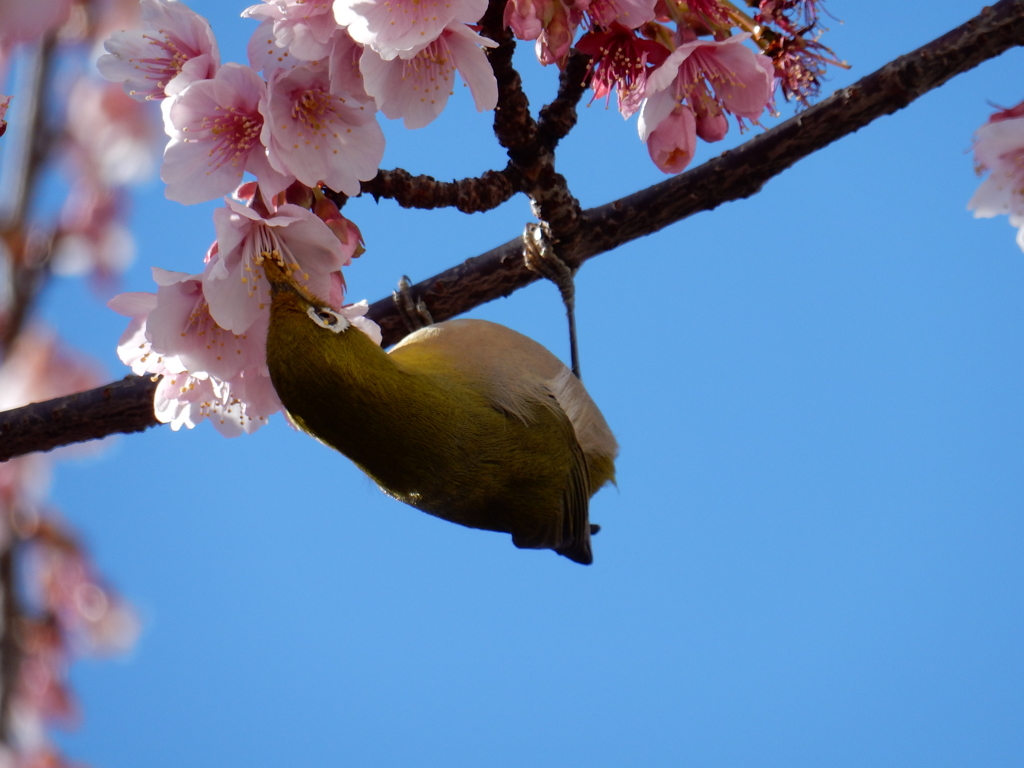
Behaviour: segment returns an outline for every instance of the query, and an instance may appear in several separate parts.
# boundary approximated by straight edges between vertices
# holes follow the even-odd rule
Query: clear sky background
[[[993,110],[1024,100],[1023,53],[1015,49],[826,149],[772,180],[756,198],[726,205],[588,262],[577,279],[584,380],[621,442],[618,485],[593,499],[595,565],[583,568],[550,552],[517,551],[505,535],[463,529],[387,499],[343,457],[289,428],[280,418],[254,436],[226,440],[205,423],[190,433],[161,428],[118,438],[101,456],[58,467],[53,498],[90,546],[102,569],[139,608],[145,628],[135,651],[119,662],[84,662],[73,670],[85,720],[61,742],[71,756],[99,768],[338,766],[1012,766],[1024,762],[1024,261],[1005,219],[975,221],[964,207],[978,183],[969,153],[972,133]],[[354,200],[346,210],[364,232],[369,251],[346,273],[353,300],[386,296],[402,273],[419,280],[514,237],[530,219],[527,200],[519,196],[489,215],[405,211],[389,201]],[[984,3],[950,0],[927,3],[831,0],[828,42],[854,69],[834,72],[828,93],[969,19]],[[595,103],[560,149],[558,165],[585,206],[598,205],[661,180],[631,122]],[[451,179],[505,166],[502,152],[462,86],[441,119],[417,133],[388,122],[384,165]],[[213,237],[212,204],[188,208],[165,200],[156,181],[137,194],[131,219],[141,252],[122,289],[153,290],[150,266],[196,272]],[[80,281],[64,280],[49,288],[42,313],[70,340],[104,360],[112,378],[125,375],[114,348],[125,324]],[[512,326],[566,356],[565,323],[555,287],[540,283],[471,313]],[[236,18],[242,4],[193,0],[218,33],[223,59],[241,61],[253,23]],[[556,73],[536,66],[528,43],[518,57],[535,108],[554,95]],[[734,124],[725,143],[700,146],[698,162],[741,140]]]

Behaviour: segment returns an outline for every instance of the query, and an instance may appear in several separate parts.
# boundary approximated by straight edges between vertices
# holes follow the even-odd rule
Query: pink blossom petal
[[[359,64],[364,47],[354,41],[346,30],[337,30],[333,38],[331,53],[329,57],[329,75],[332,93],[344,96],[351,95],[357,98],[370,98],[366,93]]]
[[[157,306],[150,312],[147,322],[148,334],[155,352],[176,356],[188,371],[201,371],[221,379],[228,379],[236,375],[243,369],[259,365],[265,355],[265,333],[234,334],[217,325],[210,314],[200,276],[166,271],[154,267],[154,277],[160,286],[157,296]]]
[[[706,92],[705,82],[710,84],[716,98],[725,109],[742,118],[756,120],[770,102],[774,73],[770,59],[754,52],[741,43],[751,35],[742,32],[723,41],[695,41],[683,44],[670,54],[663,64],[654,70],[648,77],[646,93],[649,97],[658,92],[672,88],[677,103],[687,98],[693,102]],[[715,109],[707,109],[708,113],[715,113]]]
[[[669,90],[661,90],[651,93],[648,87],[648,97],[643,103],[638,120],[638,130],[641,141],[646,141],[652,132],[676,109],[677,101]],[[650,85],[650,78],[647,83]]]
[[[274,33],[274,19],[266,19],[259,25],[250,38],[247,47],[247,53],[251,68],[258,72],[262,71],[268,80],[278,68],[289,69],[302,61],[292,57],[288,51],[278,46]]]
[[[408,58],[383,59],[372,49],[364,49],[360,64],[367,92],[375,98],[380,109],[391,119],[403,118],[406,129],[423,128],[440,114],[453,90],[455,72],[458,68],[470,86],[478,111],[493,109],[497,101],[497,84],[492,70],[481,47],[497,45],[468,29],[463,23],[450,24],[437,39]]]
[[[478,22],[486,10],[487,0],[336,0],[334,8],[337,22],[346,27],[354,40],[370,47],[387,61],[404,53],[409,55],[432,43],[453,20],[472,24]]]
[[[370,318],[364,317],[370,307],[366,299],[359,302],[341,307],[342,314],[352,323],[352,325],[364,333],[369,337],[379,346],[382,342],[382,333],[378,324]]]

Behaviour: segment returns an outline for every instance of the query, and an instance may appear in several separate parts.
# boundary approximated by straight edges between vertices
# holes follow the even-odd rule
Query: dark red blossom
[[[999,108],[999,111],[992,115],[989,119],[989,123],[999,122],[1004,120],[1013,119],[1024,117],[1024,101],[1019,104],[1010,108]]]
[[[801,36],[817,26],[819,13],[818,3],[823,4],[823,0],[761,0],[758,13],[754,18],[757,23],[764,25],[772,25],[776,27],[790,35]]]
[[[729,12],[729,10],[717,0],[687,0],[687,5],[690,11],[699,16],[712,27],[723,27],[727,29],[731,26]]]
[[[659,43],[639,37],[637,32],[613,21],[607,30],[587,32],[575,46],[578,50],[592,57],[590,66],[591,84],[595,100],[603,98],[610,99],[611,90],[616,89],[619,108],[624,117],[629,117],[637,110],[643,97],[648,73],[654,67],[664,62],[670,51]]]
[[[811,100],[817,96],[828,65],[847,67],[844,63],[838,60],[830,49],[816,40],[799,36],[791,38],[779,35],[772,39],[765,50],[766,54],[772,58],[779,85],[786,100],[794,99],[804,106],[808,106]]]

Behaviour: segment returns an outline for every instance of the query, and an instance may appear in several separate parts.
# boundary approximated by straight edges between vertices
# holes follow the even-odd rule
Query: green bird
[[[427,513],[468,527],[509,533],[519,548],[549,548],[583,565],[593,562],[588,499],[603,485],[614,480],[614,461],[619,449],[607,423],[577,377],[542,345],[504,326],[489,321],[460,319],[427,326],[406,337],[388,353],[341,314],[300,289],[269,259],[263,264],[273,292],[266,354],[271,380],[286,411],[299,428],[348,457],[389,495]]]

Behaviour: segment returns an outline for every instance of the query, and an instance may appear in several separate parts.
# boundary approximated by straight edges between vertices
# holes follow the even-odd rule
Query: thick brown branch
[[[693,214],[755,193],[770,179],[804,157],[884,115],[895,112],[929,90],[1024,41],[1024,0],[1001,0],[969,22],[921,48],[890,63],[810,109],[713,160],[682,175],[606,205],[583,212],[587,225],[577,250],[562,256],[573,266],[628,241],[651,233]],[[156,423],[152,413],[153,384],[147,379],[130,377],[105,387],[0,414],[0,459],[120,432],[140,431]],[[437,322],[512,292],[539,278],[523,264],[519,237],[412,287],[413,297],[423,299]],[[369,314],[385,329],[385,343],[395,343],[405,332],[391,298],[374,303]]]

